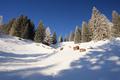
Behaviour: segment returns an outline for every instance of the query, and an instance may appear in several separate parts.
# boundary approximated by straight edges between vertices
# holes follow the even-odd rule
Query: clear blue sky
[[[83,20],[87,21],[89,20],[91,15],[92,7],[95,6],[110,19],[111,19],[111,15],[113,10],[115,10],[120,13],[120,0],[0,0],[0,15],[4,16],[4,23],[8,22],[11,18],[17,17],[22,14],[25,15],[27,15],[30,19],[34,21],[36,27],[41,19],[45,25],[45,26],[49,26],[52,30],[56,31],[58,35],[63,34],[61,35],[67,34],[71,31],[74,30],[76,25],[81,25],[81,24]]]

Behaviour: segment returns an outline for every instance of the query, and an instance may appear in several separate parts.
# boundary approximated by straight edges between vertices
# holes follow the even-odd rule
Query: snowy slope
[[[120,80],[120,38],[117,38],[110,41],[110,40],[101,41],[97,42],[93,42],[93,41],[85,43],[75,44],[72,42],[65,42],[58,45],[60,46],[56,49],[54,49],[52,48],[39,43],[35,43],[31,41],[25,40],[20,40],[16,37],[7,36],[3,35],[5,36],[0,36],[0,80],[114,80]],[[81,49],[82,48],[86,49],[86,52],[82,52],[76,51],[73,50],[73,47],[79,45]],[[59,50],[62,48],[63,48],[63,50]]]
[[[19,40],[19,38],[18,37],[14,37],[3,35],[5,36],[1,36],[0,39],[0,44],[1,42],[0,47],[0,51],[11,52],[11,53],[24,54],[34,54],[32,53],[37,54],[38,53],[39,55],[40,51],[43,53],[48,53],[49,52],[50,54],[53,49],[52,48],[42,44],[37,43],[33,43],[32,41],[21,39],[23,40]]]

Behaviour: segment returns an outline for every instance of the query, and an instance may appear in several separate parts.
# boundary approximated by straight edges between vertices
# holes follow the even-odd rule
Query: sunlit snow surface
[[[59,44],[58,43],[59,47],[55,49],[39,43],[35,43],[31,41],[25,40],[20,40],[16,37],[1,35],[0,38],[0,80],[120,80],[120,38],[113,39],[111,40],[107,40],[96,42],[91,41],[91,42],[84,43],[78,44],[74,44],[73,42],[66,42]],[[88,51],[84,52],[75,51],[74,52],[73,47],[77,45],[81,46],[80,47],[80,48],[84,48]],[[59,50],[62,48],[63,48],[63,50]]]

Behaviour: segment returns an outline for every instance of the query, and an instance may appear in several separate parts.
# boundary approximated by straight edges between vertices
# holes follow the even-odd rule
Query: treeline
[[[61,35],[59,37],[57,42],[57,36],[55,31],[51,33],[51,31],[49,27],[46,27],[44,26],[42,21],[40,21],[37,27],[37,29],[35,29],[35,26],[33,22],[26,16],[22,15],[17,18],[15,18],[9,21],[7,25],[6,23],[3,27],[4,34],[5,33],[14,36],[21,37],[19,38],[34,40],[35,42],[42,43],[47,44],[45,45],[56,44],[58,42],[69,41],[74,41],[75,43],[88,42],[92,40],[98,41],[101,40],[108,39],[112,39],[114,37],[120,37],[120,15],[115,11],[113,11],[112,16],[112,22],[109,20],[108,20],[106,16],[100,12],[97,8],[93,7],[92,14],[92,15],[89,21],[88,22],[84,21],[82,22],[82,26],[76,26],[75,30],[74,30],[68,35],[63,38]]]
[[[90,27],[89,29],[87,22],[83,21],[82,23],[82,27],[78,26],[76,26],[75,30],[71,32],[70,33],[70,34],[64,37],[64,41],[74,41],[74,43],[77,43],[88,42],[92,40],[92,36],[90,31]]]
[[[11,19],[8,23],[3,25],[2,31],[6,34],[13,36],[16,36],[24,39],[28,39],[33,40],[38,43],[43,43],[47,45],[54,44],[58,43],[57,42],[57,37],[56,32],[51,33],[50,29],[51,28],[47,27],[44,26],[42,21],[39,22],[37,29],[35,29],[35,25],[34,24],[27,16],[22,15],[17,18]]]
[[[120,15],[115,11],[112,12],[112,22],[109,20],[108,20],[106,16],[100,12],[97,8],[93,7],[91,19],[87,22],[83,21],[82,24],[81,28],[80,26],[76,26],[76,29],[67,36],[65,36],[65,40],[63,41],[74,41],[75,43],[88,42],[92,40],[97,41],[106,39],[110,39],[118,37],[120,37]]]

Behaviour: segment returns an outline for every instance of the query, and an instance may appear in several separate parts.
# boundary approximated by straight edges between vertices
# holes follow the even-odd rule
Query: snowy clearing
[[[58,45],[60,46],[56,49],[55,49],[39,43],[35,43],[31,41],[25,40],[18,40],[20,39],[16,37],[6,36],[0,36],[0,80],[120,80],[120,38],[118,38],[111,40],[112,41],[107,40],[96,42],[90,41],[92,42],[83,43],[79,44],[75,44],[72,42],[65,42]],[[87,49],[86,50],[85,52],[81,52],[78,50],[74,51],[73,48],[73,47],[77,45],[81,48]],[[62,47],[62,51],[61,49]]]

